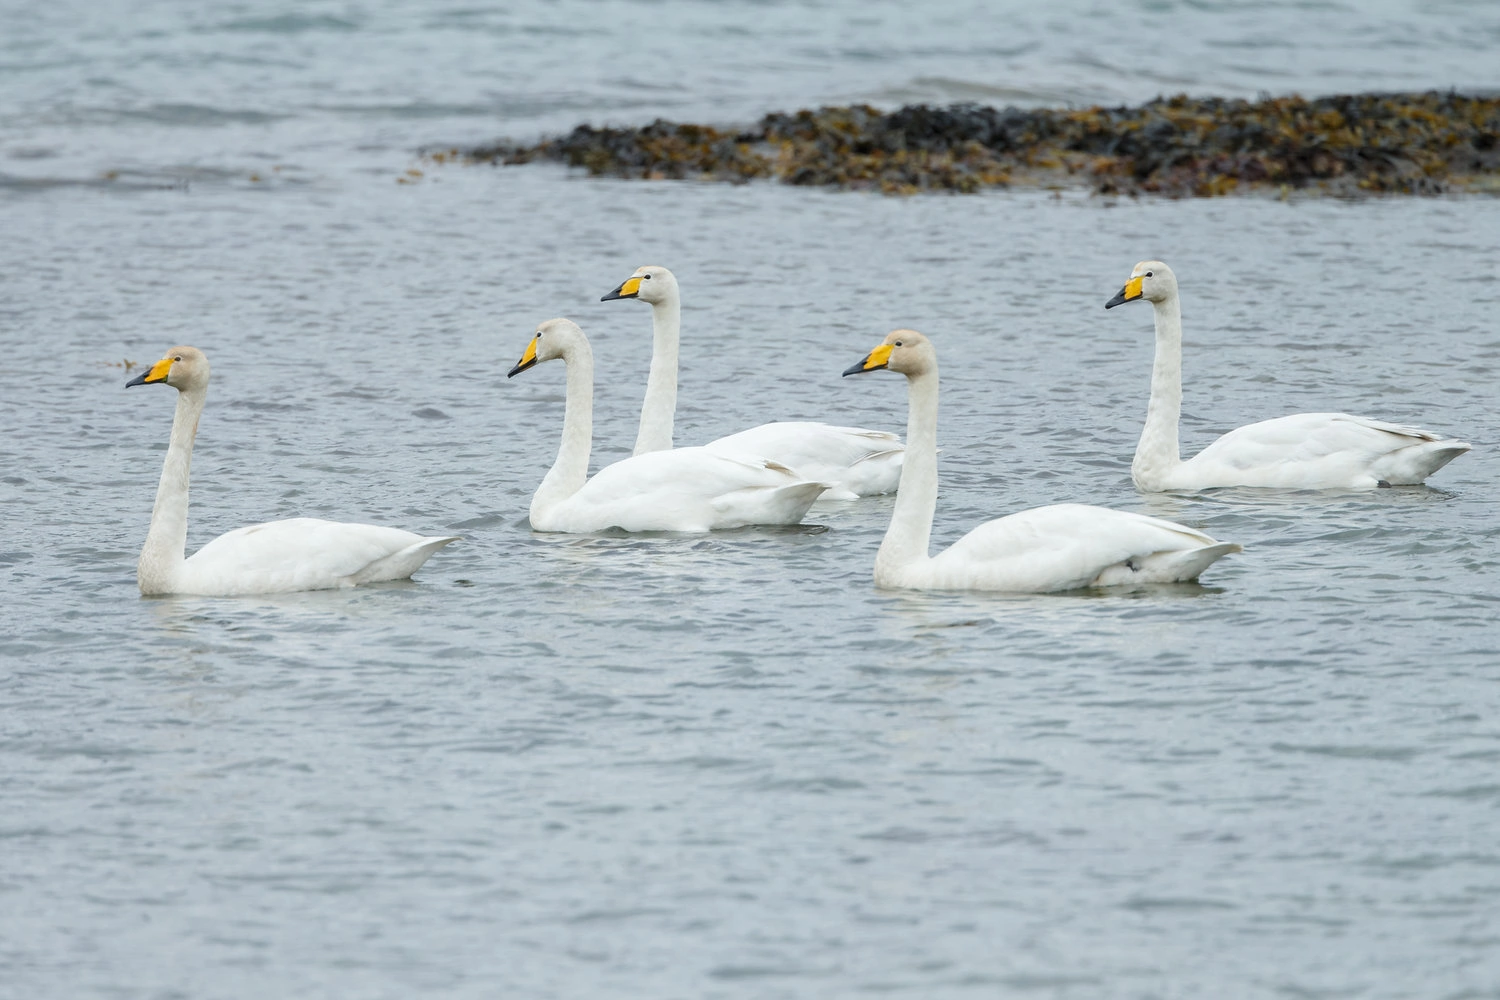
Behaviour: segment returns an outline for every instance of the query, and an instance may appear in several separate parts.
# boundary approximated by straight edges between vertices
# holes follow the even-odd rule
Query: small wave
[[[255,33],[288,34],[323,31],[357,31],[361,24],[351,20],[323,15],[285,14],[271,17],[235,19],[218,25],[211,30]]]
[[[183,187],[183,182],[178,179],[155,179],[145,175],[128,177],[111,172],[102,176],[89,178],[48,176],[24,176],[0,173],[0,191],[24,192],[39,192],[64,188],[90,188],[140,191],[155,190],[168,190]]]
[[[267,124],[286,119],[291,115],[245,109],[227,109],[186,103],[166,103],[135,109],[122,109],[112,113],[121,121],[143,121],[168,125],[190,127],[215,127],[233,124]]]
[[[997,85],[941,76],[922,76],[914,78],[904,85],[886,88],[873,93],[870,98],[877,103],[895,103],[906,104],[923,101],[982,101],[1029,106],[1087,104],[1110,100],[1114,96],[1095,89],[1063,87],[1020,87]]]

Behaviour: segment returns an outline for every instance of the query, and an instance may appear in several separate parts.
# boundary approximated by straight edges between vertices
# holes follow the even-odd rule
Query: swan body
[[[824,499],[847,499],[893,492],[899,484],[903,447],[896,434],[808,421],[769,422],[710,442],[705,447],[722,453],[764,456],[806,478],[831,483]],[[681,304],[680,289],[673,273],[662,266],[643,266],[602,300],[637,298],[653,306],[653,356],[634,455],[672,449],[677,384]]]
[[[805,476],[833,484],[823,498],[844,500],[893,492],[899,482],[904,447],[899,436],[893,433],[804,421],[769,422],[713,441],[703,447],[720,452],[771,456]]]
[[[191,454],[211,372],[206,358],[198,349],[179,345],[126,386],[165,383],[179,390],[177,407],[149,531],[138,562],[138,583],[142,594],[224,596],[279,593],[346,587],[410,577],[436,550],[456,540],[456,536],[426,537],[400,529],[311,518],[296,518],[242,527],[215,538],[189,557],[184,558]]]
[[[1199,531],[1161,519],[1081,504],[1061,504],[1032,509],[981,524],[936,556],[929,556],[930,535],[937,497],[937,450],[938,370],[935,350],[925,337],[911,330],[897,330],[845,375],[887,368],[907,376],[909,401],[906,457],[891,522],[875,561],[874,582],[884,588],[1042,593],[1084,588],[1192,581],[1221,556],[1241,550],[1237,544],[1220,542]]]
[[[512,377],[540,362],[561,358],[568,372],[563,436],[557,459],[532,498],[530,520],[534,530],[579,533],[607,530],[701,532],[754,525],[797,524],[828,486],[825,482],[807,480],[776,462],[699,447],[642,453],[607,466],[588,479],[587,470],[591,448],[593,368],[592,351],[581,329],[567,319],[554,319],[541,324],[518,364],[508,373]]]
[[[1246,486],[1291,489],[1356,488],[1416,484],[1471,447],[1466,443],[1444,438],[1424,430],[1341,413],[1302,413],[1250,424],[1224,434],[1191,459],[1158,471],[1148,463],[1135,476],[1138,485],[1146,490],[1200,489],[1221,486]]]
[[[1147,418],[1132,464],[1132,477],[1138,488],[1146,491],[1189,490],[1234,486],[1304,489],[1374,488],[1379,486],[1417,484],[1472,447],[1467,443],[1415,428],[1342,413],[1304,413],[1253,423],[1226,433],[1188,461],[1179,459],[1178,430],[1181,400],[1181,316],[1177,282],[1172,270],[1158,260],[1138,263],[1124,289],[1106,304],[1106,309],[1143,297],[1154,305],[1156,352]]]
[[[454,536],[427,538],[405,530],[366,524],[337,522],[313,518],[293,518],[243,527],[216,537],[183,562],[172,588],[161,593],[215,595],[279,593],[355,586],[359,584],[408,578],[438,549],[455,540]]]

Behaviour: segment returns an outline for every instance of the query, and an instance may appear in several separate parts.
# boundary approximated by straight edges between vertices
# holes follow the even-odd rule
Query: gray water
[[[565,4],[506,11],[339,5],[204,11],[58,4],[6,19],[0,53],[0,341],[8,352],[0,428],[0,995],[20,997],[1500,997],[1500,512],[1497,508],[1500,200],[1123,202],[1023,192],[905,199],[777,188],[591,181],[548,168],[408,170],[417,145],[688,112],[737,120],[777,107],[966,89],[1138,100],[1166,87],[1205,93],[1493,84],[1497,18],[1491,5],[1050,5],[1048,15],[961,8],[940,24],[893,5]],[[939,346],[944,392],[938,546],[987,518],[1046,502],[1083,501],[1172,517],[1246,546],[1191,586],[1048,598],[887,594],[869,582],[890,499],[815,506],[807,528],[680,537],[534,536],[524,514],[561,430],[561,366],[504,379],[539,319],[567,314],[591,334],[599,361],[596,463],[627,453],[648,365],[649,309],[597,298],[646,261],[673,267],[686,294],[678,441],[691,444],[774,416],[902,427],[906,395],[897,376],[837,377],[896,325],[916,326]],[[1419,489],[1140,496],[1128,479],[1152,362],[1149,309],[1102,310],[1138,258],[1160,255],[1180,274],[1187,331],[1184,452],[1243,422],[1306,409],[1343,409],[1462,435],[1476,447]],[[133,579],[171,418],[171,390],[124,387],[126,368],[178,342],[202,346],[215,368],[195,459],[190,546],[252,521],[308,514],[464,535],[407,584],[254,599],[140,599]],[[1177,29],[1176,56],[1108,43],[1128,25]],[[807,34],[766,48],[790,18]]]

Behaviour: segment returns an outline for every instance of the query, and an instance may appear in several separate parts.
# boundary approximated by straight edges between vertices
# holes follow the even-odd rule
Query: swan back
[[[1241,547],[1232,543],[1220,543],[1208,535],[1176,523],[1144,515],[1079,504],[1060,504],[1027,510],[981,524],[931,560],[924,570],[927,586],[940,589],[976,589],[1015,592],[1043,592],[1134,583],[1165,583],[1195,579],[1208,564]]]
[[[861,497],[893,492],[897,488],[904,454],[904,447],[899,437],[892,433],[806,421],[787,421],[767,423],[711,441],[704,447],[726,453],[773,457],[806,478],[833,484],[822,499],[851,500]]]
[[[1470,447],[1466,442],[1443,438],[1426,430],[1342,413],[1300,413],[1246,425],[1227,432],[1170,473],[1168,488],[1208,488],[1218,486],[1245,486],[1293,489],[1359,488],[1419,483]]]
[[[543,510],[532,509],[532,527],[546,531],[591,532],[606,530],[699,532],[755,525],[798,523],[827,485],[808,481],[775,462],[718,453],[702,446],[636,455],[602,468],[570,497]]]
[[[211,540],[183,563],[171,592],[222,596],[292,592],[345,587],[410,577],[436,550],[456,540],[457,536],[425,537],[405,530],[368,524],[337,522],[314,518],[295,518],[241,527]]]

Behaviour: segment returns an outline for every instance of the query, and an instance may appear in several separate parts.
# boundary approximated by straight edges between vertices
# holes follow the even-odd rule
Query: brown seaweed
[[[1156,100],[1137,107],[1062,109],[995,108],[973,104],[907,106],[887,113],[865,105],[769,114],[754,127],[740,130],[658,120],[638,129],[579,126],[566,135],[530,145],[502,142],[479,148],[428,153],[434,159],[505,165],[547,161],[584,169],[594,176],[737,182],[771,178],[782,183],[905,194],[926,191],[972,192],[999,186],[1088,187],[1100,194],[1211,196],[1255,190],[1306,190],[1334,194],[1500,191],[1500,98],[1429,92],[1237,100],[1180,96]]]

